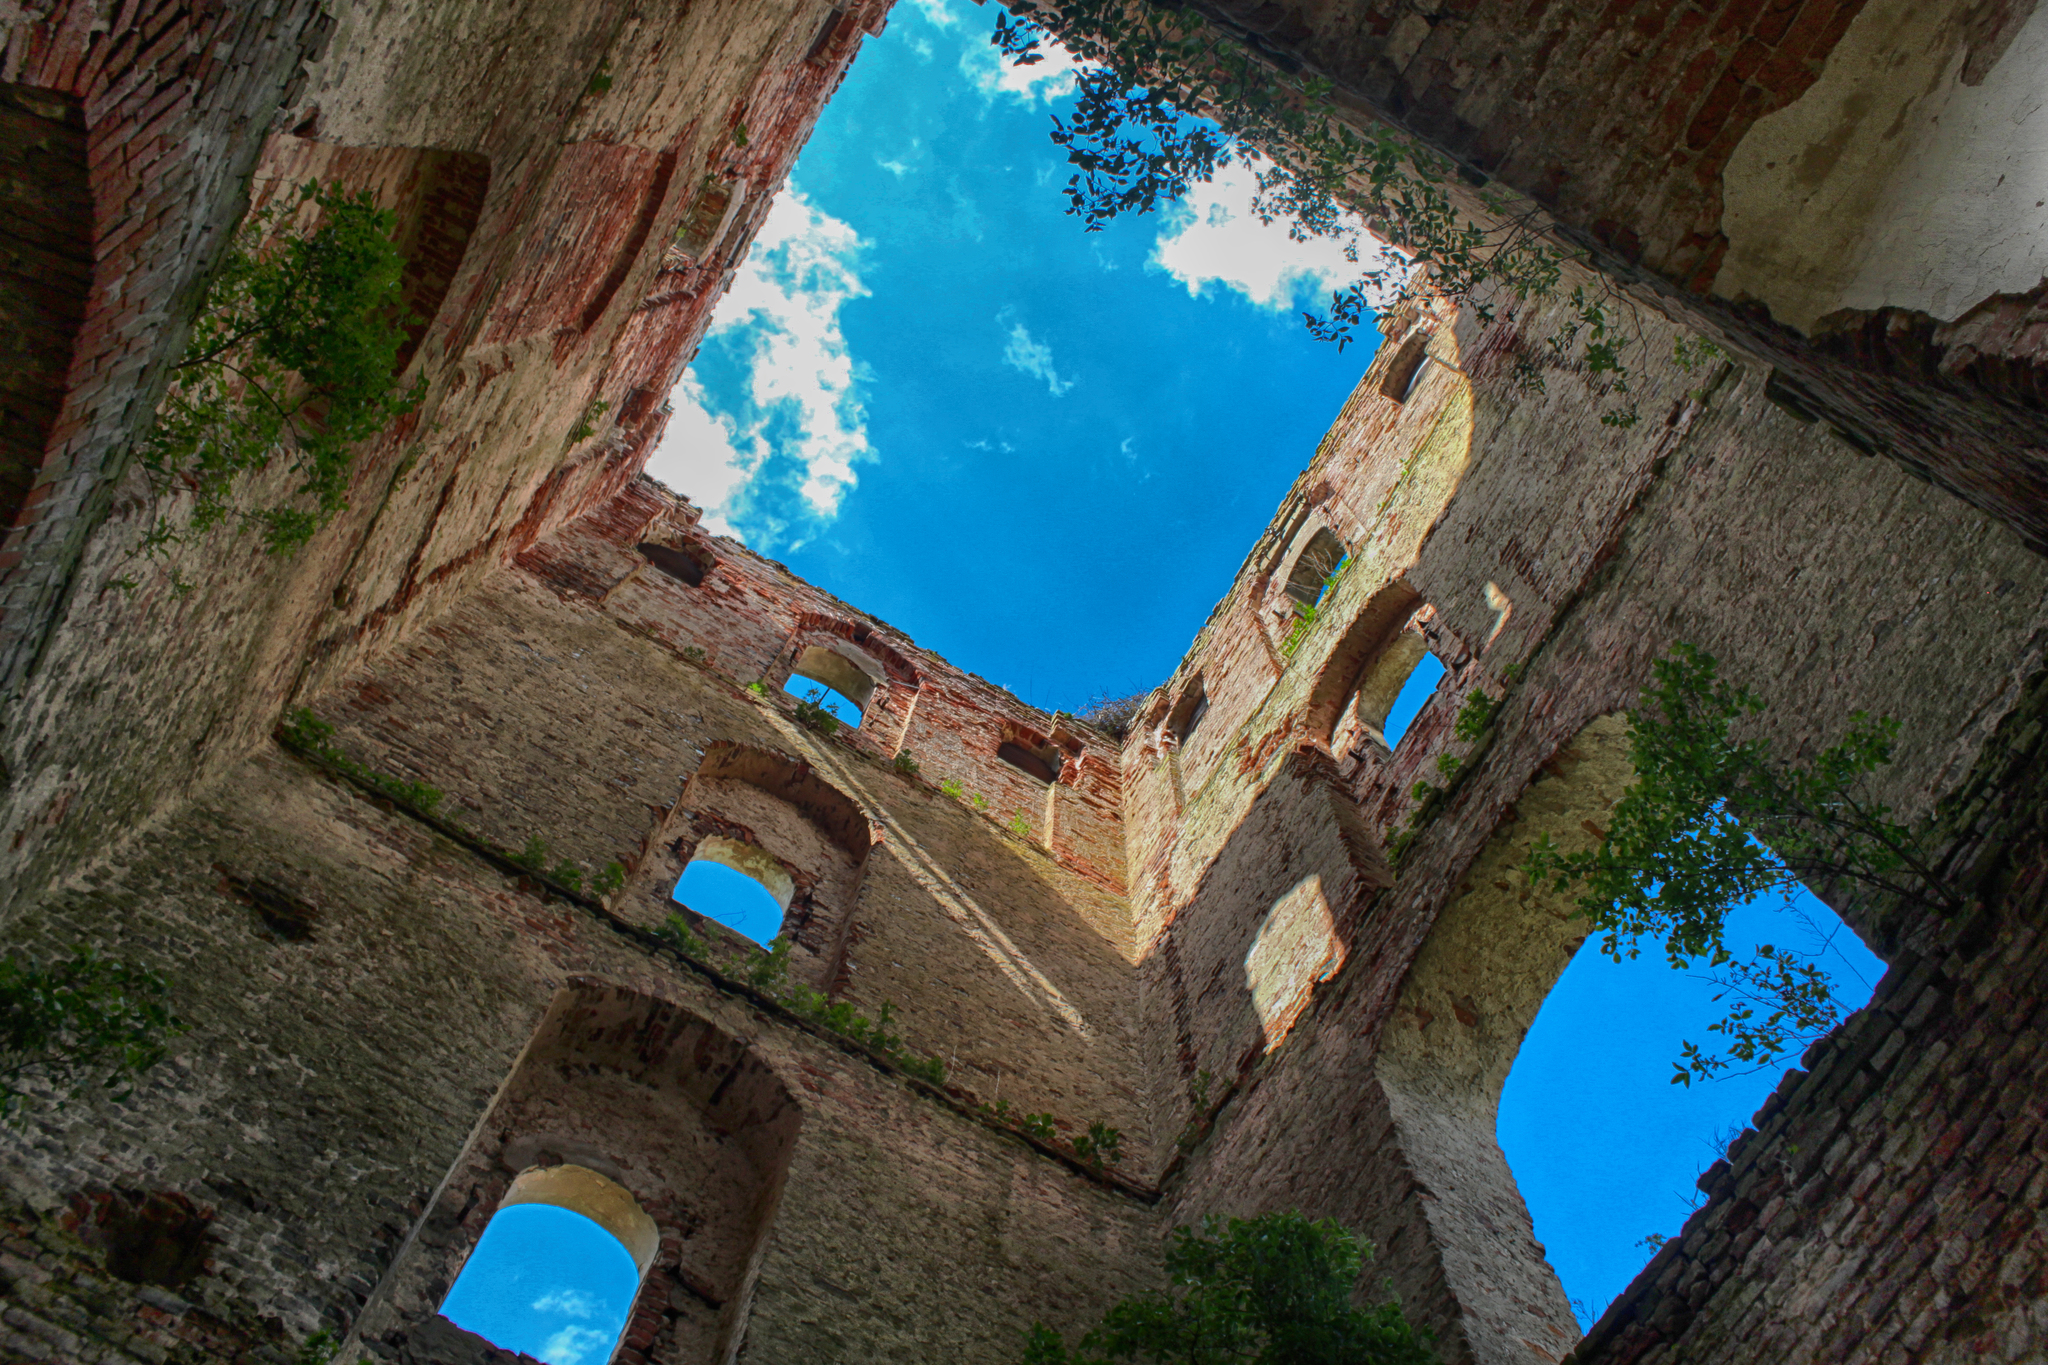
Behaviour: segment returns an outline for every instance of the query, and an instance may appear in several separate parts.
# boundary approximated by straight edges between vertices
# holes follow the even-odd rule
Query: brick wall
[[[1493,838],[1527,846],[1530,791],[1589,723],[1625,708],[1671,641],[1696,642],[1773,704],[1766,723],[1792,753],[1832,740],[1856,708],[1900,717],[1906,735],[1884,795],[1917,817],[1959,785],[2039,664],[2039,563],[1999,525],[1778,413],[1755,373],[1654,371],[1636,430],[1603,427],[1575,372],[1553,371],[1542,397],[1520,395],[1509,375],[1517,355],[1540,355],[1554,319],[1527,308],[1484,327],[1463,316],[1421,314],[1436,364],[1404,404],[1385,397],[1377,380],[1401,347],[1386,346],[1161,698],[1173,698],[1199,673],[1211,710],[1185,751],[1170,755],[1156,729],[1135,733],[1123,756],[1149,1048],[1162,1135],[1184,1122],[1187,1153],[1166,1184],[1176,1215],[1296,1205],[1364,1227],[1411,1311],[1440,1326],[1448,1359],[1555,1361],[1577,1336],[1490,1140],[1499,1079],[1459,1091],[1440,1082],[1483,1034],[1509,1058],[1567,951],[1531,949],[1496,971],[1481,953],[1453,953],[1428,1009],[1400,1004],[1420,984],[1410,970]],[[1332,898],[1345,958],[1277,1049],[1259,1031],[1243,963],[1264,916],[1305,869],[1338,890],[1349,867],[1351,903]],[[1324,758],[1335,706],[1398,619],[1419,604],[1447,677],[1391,755],[1359,740]],[[1347,540],[1353,561],[1291,655],[1268,617],[1291,546],[1321,523]],[[1735,1266],[1716,1245],[1698,1253],[1743,1311],[1778,1312],[1784,1341],[1807,1329],[1792,1308],[1826,1276],[1803,1259]],[[1448,799],[1431,808],[1388,889],[1367,874],[1418,806],[1409,789],[1447,752],[1471,765]],[[1449,728],[1473,685],[1510,698],[1483,748],[1453,740]],[[1886,953],[1912,936],[1872,908],[1844,901],[1852,921]],[[2027,1312],[2017,1297],[1985,1331],[2012,1334]],[[1501,939],[1522,931],[1505,922],[1456,931]],[[1401,1067],[1390,1069],[1385,1029],[1402,1030]],[[2024,904],[1999,910],[2000,923],[2027,921]],[[1397,615],[1373,621],[1398,584]],[[1768,1278],[1773,1310],[1745,1273]],[[1674,1360],[1694,1348],[1667,1332]]]
[[[685,362],[827,95],[886,6],[850,6],[847,32],[812,56],[822,0],[699,5],[649,18],[626,7],[498,0],[468,9],[338,6],[326,20],[293,9],[262,25],[222,13],[121,9],[110,29],[95,29],[83,4],[13,28],[7,79],[84,92],[88,155],[102,231],[99,290],[80,335],[68,412],[97,414],[53,434],[57,451],[15,535],[0,631],[24,630],[1,742],[8,773],[0,836],[17,861],[5,895],[11,905],[96,854],[108,829],[127,830],[170,808],[261,740],[289,697],[313,695],[474,588],[505,559],[626,486],[667,421],[661,399]],[[293,559],[269,559],[231,527],[153,562],[134,555],[135,541],[160,511],[126,467],[126,440],[154,403],[156,367],[171,353],[215,247],[239,214],[252,178],[259,197],[320,174],[377,192],[415,251],[406,296],[433,315],[412,343],[412,374],[427,381],[423,406],[357,453],[346,512]],[[746,186],[740,213],[698,258],[681,259],[669,244],[705,183]],[[296,478],[284,460],[238,489],[245,506],[290,499]],[[149,209],[121,176],[176,194],[177,213]],[[138,146],[171,159],[153,171],[125,141],[135,118],[148,125]],[[135,349],[133,361],[100,358],[101,326]]]
[[[1738,0],[1590,5],[1482,0],[1430,7],[1389,0],[1330,5],[1211,0],[1193,8],[1274,61],[1330,77],[1340,114],[1369,129],[1396,126],[1452,160],[1448,192],[1480,221],[1497,221],[1481,191],[1543,226],[1569,254],[1587,258],[1644,306],[1739,348],[1753,363],[1794,377],[1809,415],[2010,524],[2038,549],[2048,544],[2048,477],[2040,412],[2039,290],[1990,295],[1944,319],[1900,307],[1846,309],[1819,319],[1774,320],[1749,281],[1719,282],[1728,252],[1729,161],[1764,121],[1810,92],[1850,27],[1867,9],[1892,14],[1926,7],[1850,0]],[[1976,80],[2001,57],[2031,5],[1944,4],[1930,39],[1944,54],[1928,78]],[[1904,101],[1870,156],[1896,155],[1940,110],[1903,92],[1896,62],[1923,59],[1916,53],[1868,63],[1863,104]],[[1785,197],[1808,192],[1833,172],[1856,128],[1822,120],[1807,143],[1784,152],[1804,168],[1783,187]],[[1854,193],[1824,207],[1828,230],[1853,244],[1880,196]],[[1788,205],[1774,231],[1798,237],[1813,220]],[[2035,232],[2031,219],[1986,227],[1987,239]]]
[[[150,415],[168,362],[182,344],[186,315],[241,212],[243,185],[260,147],[248,130],[265,128],[304,55],[320,50],[326,30],[312,2],[275,6],[256,22],[227,4],[136,3],[102,15],[92,5],[64,4],[39,17],[22,11],[6,23],[0,79],[27,89],[23,97],[70,106],[65,118],[84,128],[83,169],[90,219],[65,208],[64,253],[90,270],[89,293],[52,314],[73,316],[67,351],[55,341],[38,342],[38,353],[59,381],[38,403],[55,411],[11,464],[8,481],[26,488],[0,505],[0,695],[16,706],[89,537],[108,508],[120,450]],[[35,164],[30,180],[68,198],[56,158]],[[36,271],[47,284],[64,276]]]

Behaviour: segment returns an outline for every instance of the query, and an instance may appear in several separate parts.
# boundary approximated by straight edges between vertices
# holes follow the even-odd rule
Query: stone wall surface
[[[1492,1112],[1515,1047],[1576,938],[1550,931],[1515,866],[1538,831],[1576,835],[1579,818],[1530,823],[1538,807],[1597,812],[1619,793],[1577,794],[1597,768],[1570,746],[1587,726],[1632,704],[1653,662],[1679,640],[1699,645],[1770,702],[1762,729],[1788,754],[1810,753],[1839,735],[1853,709],[1898,716],[1904,729],[1881,794],[1916,818],[1961,784],[2041,667],[2043,579],[2037,560],[2003,527],[1777,413],[1757,376],[1729,367],[1660,371],[1636,395],[1647,420],[1633,430],[1601,425],[1576,373],[1552,372],[1542,398],[1517,396],[1508,369],[1519,349],[1538,354],[1553,318],[1525,309],[1485,327],[1463,316],[1419,316],[1435,364],[1402,404],[1379,392],[1402,335],[1384,351],[1125,754],[1136,919],[1150,939],[1143,971],[1161,1133],[1184,1116],[1193,1150],[1168,1186],[1178,1212],[1300,1205],[1368,1228],[1405,1303],[1454,1326],[1450,1358],[1555,1360],[1577,1336],[1491,1141]],[[1322,866],[1325,887],[1344,886],[1316,842],[1402,852],[1397,877],[1356,877],[1332,904],[1335,968],[1279,1048],[1258,1034],[1245,962],[1263,918],[1302,872]],[[1348,728],[1337,708],[1413,612],[1448,673],[1395,751]],[[1294,545],[1328,525],[1352,557],[1291,653],[1275,585]],[[1886,954],[1941,931],[1933,925],[1843,899],[1857,929]],[[1468,945],[1423,974],[1434,925],[1465,936],[1554,935],[1496,960]],[[1504,831],[1499,902],[1450,913],[1494,831]],[[1198,675],[1211,707],[1193,741],[1176,750],[1166,705]],[[1480,744],[1454,739],[1450,722],[1475,686],[1507,701]],[[1815,1286],[1798,1263],[1783,1270],[1786,1303]],[[1453,790],[1424,807],[1409,791],[1421,779]],[[1441,754],[1468,765],[1454,784],[1435,767]],[[1564,782],[1561,798],[1535,798],[1547,780]],[[2020,1330],[1989,1314],[1985,1333]]]
[[[600,516],[567,530],[525,561],[548,566],[537,574],[518,567],[437,620],[387,660],[350,676],[314,709],[338,726],[337,744],[375,771],[444,790],[447,809],[494,843],[516,851],[536,836],[590,873],[617,859],[628,878],[612,904],[632,921],[656,927],[678,906],[669,898],[684,860],[674,844],[693,809],[743,820],[737,833],[798,868],[826,868],[810,830],[787,805],[779,838],[759,786],[751,808],[692,778],[714,744],[786,755],[860,810],[860,869],[810,886],[805,916],[847,925],[816,977],[872,1016],[888,1000],[911,1047],[946,1059],[949,1073],[978,1099],[1056,1115],[1069,1137],[1097,1119],[1123,1130],[1129,1153],[1143,1154],[1150,1120],[1139,1098],[1126,902],[1089,861],[1016,833],[997,817],[937,791],[929,775],[899,773],[875,723],[824,738],[793,722],[788,695],[750,693],[740,682],[800,620],[848,610],[728,541],[712,542],[720,562],[696,588],[656,572],[603,528],[631,537],[640,514],[677,514],[675,501],[643,481]],[[870,630],[866,645],[916,671],[919,733],[940,736],[979,764],[976,786],[1014,770],[994,757],[1006,725],[1051,729],[1049,719],[855,614]],[[644,630],[658,603],[687,601],[707,616],[722,601],[736,604],[702,646],[682,644],[691,617],[667,612],[667,637]],[[1110,761],[1108,742],[1077,730],[1097,762]],[[715,649],[720,662],[697,662],[682,651]],[[570,555],[601,580],[568,573]],[[738,676],[723,671],[729,659],[750,661]],[[852,890],[853,904],[826,903]]]
[[[1542,208],[1640,303],[1626,395],[1585,370],[1562,303],[1406,304],[1382,322],[1389,339],[1188,653],[1121,741],[1020,701],[700,523],[691,504],[639,475],[681,374],[820,107],[885,6],[812,0],[195,7],[130,0],[0,17],[0,304],[18,316],[0,433],[0,498],[23,490],[0,561],[8,948],[57,956],[82,943],[164,972],[189,1029],[130,1097],[36,1095],[0,1142],[0,1355],[27,1361],[284,1361],[320,1326],[380,1362],[508,1360],[435,1310],[515,1179],[570,1167],[620,1188],[655,1232],[619,1361],[1014,1361],[1034,1319],[1074,1334],[1123,1293],[1155,1283],[1166,1230],[1203,1215],[1295,1208],[1361,1228],[1379,1248],[1361,1294],[1387,1279],[1448,1364],[2035,1361],[2043,1333],[2041,915],[2048,618],[2033,294],[2021,288],[1937,318],[1879,292],[1824,309],[1898,232],[1881,208],[1961,145],[2039,36],[2029,6],[1849,3],[1224,6],[1205,11],[1275,56],[1333,72],[1350,114],[1399,122]],[[1657,660],[1683,640],[1769,702],[1753,733],[1808,757],[1866,710],[1902,722],[1875,794],[1926,828],[1967,909],[1946,918],[1839,884],[1817,888],[1890,965],[1871,1004],[1813,1047],[1702,1186],[1702,1207],[1582,1341],[1492,1132],[1501,1084],[1584,925],[1518,870],[1537,836],[1591,848],[1632,776],[1624,720]],[[358,453],[348,511],[290,562],[227,532],[139,561],[134,542],[160,510],[128,463],[208,271],[241,213],[317,176],[371,191],[397,216],[422,409]],[[751,943],[672,896],[699,854],[746,866],[785,902],[786,980]],[[1385,709],[1426,652],[1445,672],[1398,744],[1385,742]],[[831,733],[798,703],[807,678],[860,694],[861,724]],[[238,490],[245,509],[291,493],[283,461]],[[1735,352],[1681,365],[1674,343],[1704,325]],[[1086,1161],[1077,1141],[1098,1121],[1122,1134],[1113,1162]],[[1476,694],[1498,703],[1478,730],[1456,724]]]
[[[1999,197],[2024,181],[2040,138],[2027,97],[1987,119],[1964,103],[1989,82],[2027,87],[2033,0],[1700,0],[1589,5],[1481,0],[1439,6],[1375,0],[1338,5],[1259,0],[1206,0],[1194,9],[1277,64],[1330,78],[1338,113],[1368,132],[1397,128],[1448,159],[1444,187],[1480,223],[1531,222],[1643,305],[1716,337],[1792,380],[1788,406],[1991,512],[2040,548],[2048,543],[2038,258],[2048,246],[2034,202]],[[1900,264],[1897,238],[1925,239],[1930,195],[1963,225],[1942,228],[1941,258]],[[1988,275],[1982,260],[2016,262]],[[1947,300],[1933,312],[1927,287]]]
[[[193,1028],[127,1106],[85,1101],[52,1115],[34,1144],[9,1144],[8,1185],[60,1240],[68,1209],[102,1191],[137,1191],[189,1199],[205,1213],[202,1271],[165,1287],[58,1278],[57,1252],[30,1266],[18,1241],[9,1264],[11,1349],[24,1359],[151,1359],[155,1340],[218,1330],[212,1359],[232,1359],[238,1332],[256,1360],[319,1324],[360,1327],[362,1347],[378,1359],[406,1359],[419,1321],[383,1282],[426,1284],[428,1313],[490,1214],[506,1176],[457,1158],[506,1139],[480,1121],[559,991],[586,978],[651,999],[730,1038],[794,1096],[802,1118],[755,1288],[754,1358],[885,1361],[907,1340],[959,1360],[1005,1360],[1033,1315],[1071,1324],[1150,1273],[1150,1207],[890,1073],[856,1048],[725,991],[625,923],[565,900],[294,758],[273,751],[252,758],[217,789],[17,928],[17,939],[49,947],[90,931],[112,952],[158,964],[178,981],[177,1004]],[[718,1181],[677,1182],[663,1224],[681,1259],[652,1327],[673,1337],[706,1308],[690,1231],[718,1206]],[[566,1106],[546,1126],[617,1153],[632,1146],[617,1106]],[[306,933],[281,935],[258,907],[282,896],[301,905]],[[648,1359],[710,1359],[709,1353],[656,1351]]]
[[[506,557],[627,484],[666,423],[665,398],[832,87],[882,7],[842,7],[822,44],[823,0],[695,5],[660,11],[504,1],[463,5],[350,6],[247,23],[232,6],[198,16],[124,8],[110,30],[80,4],[12,28],[8,80],[85,91],[88,161],[105,145],[181,207],[128,211],[127,179],[94,191],[97,270],[120,295],[105,311],[135,358],[99,360],[96,302],[83,323],[68,402],[81,411],[98,391],[79,374],[120,375],[119,397],[54,430],[51,459],[1,565],[8,600],[7,790],[0,835],[17,860],[8,895],[27,895],[90,856],[102,828],[142,824],[259,742],[287,699],[316,691],[475,586]],[[128,466],[128,440],[150,414],[199,282],[243,206],[316,176],[376,190],[415,256],[407,301],[429,304],[408,372],[427,383],[423,405],[357,454],[346,513],[295,557],[279,561],[231,526],[154,562],[135,553],[136,538],[164,510]],[[282,460],[237,490],[244,507],[288,500],[298,479]],[[689,253],[673,243],[708,198],[731,209]],[[148,170],[121,130],[143,124],[152,156],[179,148],[175,174]],[[172,644],[198,631],[214,643],[197,651]]]

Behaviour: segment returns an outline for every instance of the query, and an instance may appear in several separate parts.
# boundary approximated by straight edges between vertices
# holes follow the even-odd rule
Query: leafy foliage
[[[787,979],[792,942],[778,935],[762,953],[749,953],[743,962],[717,964],[713,952],[683,915],[672,912],[656,933],[687,958],[726,970],[735,970],[753,988],[774,999],[794,1013],[830,1031],[876,1050],[904,1073],[938,1086],[944,1083],[945,1065],[940,1059],[912,1052],[901,1037],[890,1031],[894,1009],[892,1002],[884,1000],[875,1019],[866,1018],[850,1001],[834,1000],[819,991]]]
[[[1682,643],[1653,667],[1653,681],[1627,719],[1636,780],[1615,807],[1611,824],[1596,850],[1565,854],[1545,835],[1535,842],[1524,871],[1562,894],[1578,888],[1577,909],[1602,936],[1601,949],[1616,960],[1637,957],[1643,938],[1659,939],[1674,968],[1704,959],[1733,1003],[1726,1018],[1710,1027],[1729,1041],[1725,1057],[1686,1043],[1673,1083],[1716,1074],[1733,1061],[1761,1064],[1834,1026],[1838,1016],[1827,974],[1800,952],[1763,944],[1750,960],[1739,959],[1724,943],[1728,912],[1765,895],[1795,896],[1808,883],[1841,879],[1944,914],[1961,910],[1962,902],[1926,860],[1913,834],[1865,791],[1866,779],[1890,760],[1898,723],[1857,711],[1844,738],[1803,765],[1776,758],[1766,740],[1732,738],[1735,724],[1766,709],[1759,697],[1719,679],[1714,658]]]
[[[1206,1218],[1199,1228],[1177,1228],[1164,1265],[1172,1288],[1130,1296],[1108,1310],[1101,1325],[1087,1333],[1073,1352],[1044,1324],[1033,1325],[1023,1365],[1105,1365],[1112,1360],[1196,1365],[1426,1365],[1435,1358],[1391,1300],[1370,1309],[1356,1309],[1350,1300],[1370,1246],[1331,1220],[1312,1222],[1296,1212],[1277,1212],[1251,1220]]]
[[[1384,128],[1364,133],[1341,120],[1327,78],[1279,69],[1187,7],[1125,4],[1123,0],[1063,0],[1023,18],[999,15],[992,41],[1018,66],[1043,61],[1040,45],[1050,35],[1077,58],[1078,103],[1069,117],[1055,117],[1052,138],[1075,168],[1065,188],[1069,211],[1093,232],[1122,214],[1150,212],[1235,163],[1255,168],[1259,188],[1252,207],[1264,223],[1285,221],[1294,240],[1333,239],[1361,269],[1322,312],[1303,315],[1312,335],[1344,347],[1373,315],[1418,288],[1417,281],[1489,318],[1494,291],[1522,300],[1554,298],[1562,287],[1567,257],[1550,242],[1533,206],[1513,206],[1496,191],[1477,194],[1491,225],[1460,209],[1447,188],[1461,174],[1454,164]],[[1636,318],[1635,308],[1602,279],[1597,299],[1578,287],[1560,356],[1585,329],[1587,376],[1627,392],[1622,320]],[[1630,427],[1638,418],[1633,405],[1602,415],[1608,425]],[[1367,226],[1401,251],[1379,253],[1364,233]],[[1531,365],[1525,384],[1540,391],[1541,372]]]
[[[137,1078],[164,1056],[170,1039],[186,1029],[168,1005],[168,984],[158,973],[81,949],[68,960],[45,967],[26,954],[12,953],[0,961],[0,1116],[14,1115],[25,1096],[21,1085],[33,1075],[62,1092],[71,1092],[95,1076],[118,1099],[125,1099]]]
[[[1029,838],[1032,832],[1029,819],[1021,812],[1013,812],[1010,818],[1006,823],[1006,827],[1014,834],[1020,837]]]
[[[1074,1148],[1083,1161],[1100,1171],[1117,1163],[1120,1153],[1121,1134],[1119,1130],[1108,1126],[1099,1120],[1092,1123],[1085,1134],[1075,1139]]]
[[[1479,740],[1491,724],[1502,703],[1475,686],[1469,693],[1454,722],[1453,734],[1456,739],[1470,743]]]
[[[814,688],[795,705],[795,716],[799,723],[819,734],[828,737],[835,734],[841,727],[843,722],[824,706],[825,694],[822,688]]]
[[[902,750],[897,753],[892,760],[892,764],[896,771],[906,776],[915,776],[918,772],[921,766],[908,750]]]
[[[544,874],[550,850],[548,843],[542,836],[535,834],[530,837],[519,853],[512,855],[511,861],[537,874]]]
[[[626,868],[618,861],[614,860],[606,862],[592,880],[592,893],[599,896],[613,894],[624,886],[626,879]]]
[[[1281,651],[1284,656],[1291,657],[1306,638],[1318,617],[1321,609],[1350,561],[1348,557],[1339,559],[1330,567],[1320,583],[1315,603],[1296,602],[1293,626],[1287,638],[1282,642]]]
[[[342,185],[309,182],[292,196],[248,217],[210,287],[155,423],[139,444],[139,459],[154,495],[190,488],[196,504],[184,531],[159,515],[142,547],[153,554],[235,517],[261,531],[269,552],[288,555],[345,508],[353,445],[376,434],[421,401],[425,381],[400,391],[392,382],[407,320],[398,310],[404,261],[390,237],[395,221],[367,191],[351,196]],[[240,512],[229,501],[237,476],[265,468],[288,441],[300,480],[292,504]],[[308,204],[320,211],[319,225],[307,231],[292,221]]]
[[[708,950],[702,939],[696,934],[690,921],[679,913],[671,912],[660,927],[655,930],[656,935],[666,940],[685,956],[701,961],[709,958]]]
[[[393,800],[451,824],[456,823],[438,815],[444,793],[428,784],[400,780],[377,772],[354,760],[332,742],[335,726],[321,720],[310,708],[301,707],[288,714],[280,724],[278,734],[286,744],[371,787]]]
[[[1048,1112],[1025,1114],[1021,1121],[1021,1128],[1028,1134],[1042,1141],[1051,1141],[1056,1137],[1057,1129],[1053,1115]]]

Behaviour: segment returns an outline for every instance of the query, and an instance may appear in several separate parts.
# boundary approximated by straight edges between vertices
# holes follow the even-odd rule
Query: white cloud
[[[927,21],[940,28],[951,28],[960,21],[960,14],[944,0],[916,0],[915,8]]]
[[[1316,238],[1301,243],[1290,239],[1284,220],[1264,225],[1250,207],[1257,188],[1254,169],[1236,164],[1218,174],[1213,182],[1194,186],[1186,200],[1166,211],[1150,262],[1186,285],[1191,294],[1199,294],[1212,282],[1237,291],[1257,306],[1278,311],[1293,310],[1306,289],[1316,304],[1327,305],[1329,294],[1383,261],[1396,263],[1400,258],[1367,234],[1361,238],[1360,260],[1347,260],[1340,239]]]
[[[674,410],[661,445],[650,458],[647,471],[705,508],[707,530],[727,534],[770,457],[784,456],[800,469],[798,516],[829,521],[856,480],[855,462],[874,458],[838,313],[845,303],[868,294],[853,267],[862,243],[851,226],[812,207],[793,185],[775,201],[727,298],[722,301],[707,340],[726,338],[745,361],[747,378],[746,400],[738,412],[716,407],[696,374],[687,374],[670,395]]]
[[[530,1305],[534,1311],[578,1318],[590,1318],[596,1316],[599,1306],[588,1294],[572,1289],[554,1289]]]
[[[1046,103],[1072,93],[1076,88],[1074,76],[1078,64],[1070,53],[1048,38],[1040,42],[1041,61],[1019,67],[991,43],[976,43],[963,51],[960,68],[971,80],[985,99],[993,100],[999,95],[1007,95],[1028,104]]]
[[[1028,331],[1020,322],[1012,325],[1003,357],[1005,363],[1032,377],[1045,381],[1052,396],[1061,397],[1074,386],[1074,380],[1061,380],[1053,365],[1051,347],[1032,338]]]
[[[581,1365],[595,1353],[600,1353],[613,1344],[611,1335],[593,1328],[566,1325],[555,1333],[542,1345],[540,1358],[549,1365]]]

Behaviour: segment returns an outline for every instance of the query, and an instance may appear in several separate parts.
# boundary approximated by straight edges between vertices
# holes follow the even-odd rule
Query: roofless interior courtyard
[[[1347,396],[1176,663],[1120,710],[1042,709],[726,533],[708,508],[646,475],[816,121],[892,16],[872,0],[699,0],[689,5],[82,5],[0,19],[0,295],[13,322],[0,486],[0,829],[11,1124],[0,1135],[0,1356],[27,1361],[1009,1362],[1074,1350],[1116,1304],[1164,1289],[1175,1228],[1329,1218],[1374,1250],[1325,1319],[1443,1362],[2033,1361],[2043,1334],[2041,1021],[2043,514],[2035,84],[2048,21],[2017,4],[1345,5],[1038,11],[1038,21],[1109,53],[1156,20],[1321,105],[1286,147],[1349,129],[1358,203],[1433,206],[1380,224],[1430,265],[1420,286],[1374,299]],[[1699,1175],[1700,1204],[1611,1303],[1574,1311],[1497,1139],[1504,1088],[1553,986],[1619,933],[1650,959],[1719,923],[1686,898],[1724,868],[1800,886],[1880,959],[1868,1001],[1808,1039],[1767,1021],[1821,959],[1785,938],[1705,965],[1760,1009],[1661,1065],[1707,1081],[1747,1043],[1797,1063]],[[1558,265],[1556,278],[1466,274],[1432,223],[1461,223]],[[1055,398],[1077,381],[1022,315],[996,324],[1014,370]],[[1013,523],[1039,533],[1077,514],[1021,469]],[[1116,574],[1115,611],[1143,612],[1146,582]],[[1651,827],[1690,800],[1692,844]],[[584,1267],[577,1281],[524,1279],[550,1257]]]

